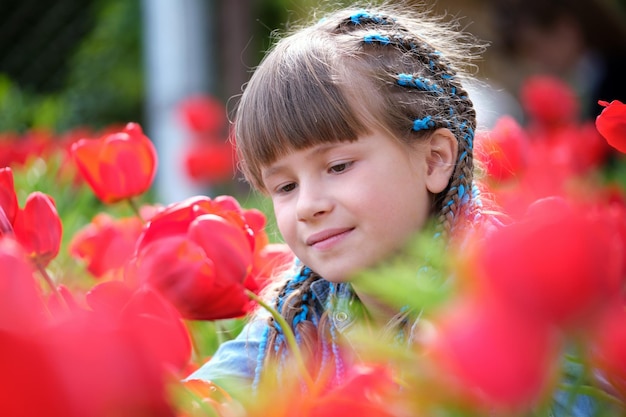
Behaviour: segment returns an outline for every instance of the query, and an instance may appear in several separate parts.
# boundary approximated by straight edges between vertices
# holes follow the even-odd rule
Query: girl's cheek
[[[286,204],[282,203],[274,203],[274,213],[277,225],[280,232],[285,239],[289,233],[289,228],[294,226],[292,225],[297,221],[295,211],[291,210]]]

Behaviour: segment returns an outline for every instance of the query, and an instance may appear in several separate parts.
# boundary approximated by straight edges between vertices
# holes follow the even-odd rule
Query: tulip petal
[[[599,103],[605,107],[601,113],[596,119],[596,127],[600,133],[612,147],[623,153],[626,153],[626,105],[616,99],[610,103],[600,101]]]
[[[22,246],[26,249],[27,253],[41,265],[46,266],[52,259],[56,257],[60,249],[62,234],[62,224],[56,209],[54,202],[50,196],[40,192],[32,192],[27,199],[24,208],[19,211],[16,217],[14,228],[15,236]]]

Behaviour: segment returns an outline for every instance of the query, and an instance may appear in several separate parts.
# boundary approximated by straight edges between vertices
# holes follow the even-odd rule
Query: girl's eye
[[[278,188],[278,192],[281,193],[287,193],[294,190],[296,186],[296,184],[294,183],[289,183],[287,184],[282,186]]]
[[[352,164],[352,162],[344,162],[331,166],[329,169],[330,172],[335,173],[340,173],[344,171],[349,168]]]

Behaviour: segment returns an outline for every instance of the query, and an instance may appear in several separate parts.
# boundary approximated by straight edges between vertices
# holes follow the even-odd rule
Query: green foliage
[[[613,157],[602,169],[602,173],[604,177],[606,183],[613,183],[617,185],[620,189],[626,189],[626,155],[618,154]]]
[[[26,129],[29,125],[29,118],[32,113],[33,103],[33,98],[23,93],[7,76],[0,74],[0,132],[11,131],[18,131]]]
[[[357,274],[352,282],[362,290],[397,308],[410,308],[416,311],[422,311],[434,308],[447,300],[454,289],[450,275],[449,255],[442,239],[435,238],[435,231],[433,227],[428,227],[423,231],[415,235],[398,254],[371,268]],[[394,284],[390,285],[390,276]]]

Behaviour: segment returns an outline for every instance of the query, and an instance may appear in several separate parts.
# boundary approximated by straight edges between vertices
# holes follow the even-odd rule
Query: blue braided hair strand
[[[301,265],[298,260],[299,271],[292,278],[287,280],[279,292],[274,302],[275,309],[289,324],[299,346],[303,347],[304,353],[313,354],[315,350],[312,345],[316,344],[317,340],[311,342],[309,338],[313,332],[304,333],[303,329],[309,326],[314,330],[319,322],[314,310],[315,295],[311,290],[311,284],[321,278],[309,268]],[[279,323],[270,317],[261,339],[256,363],[253,390],[257,388],[263,376],[269,362],[279,366],[288,357],[288,350],[284,332]]]

